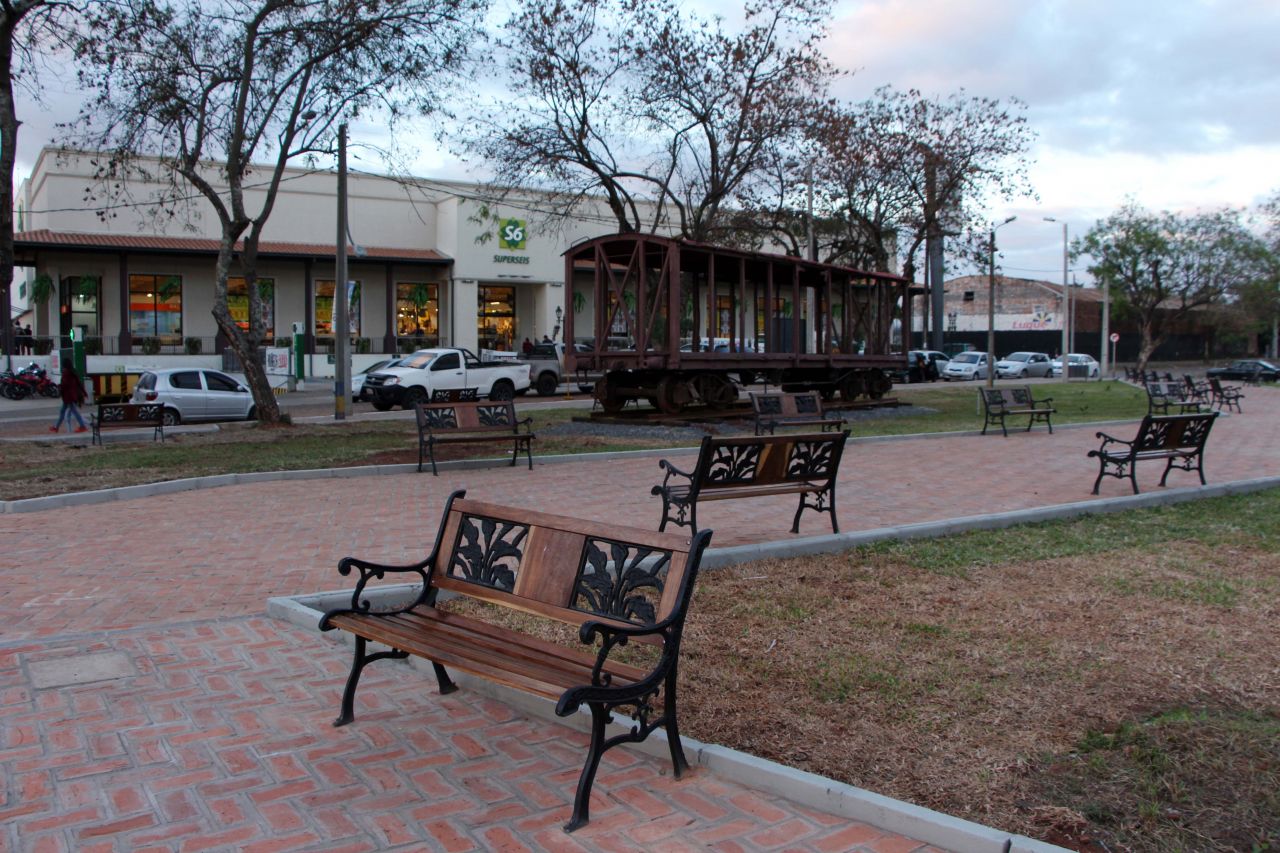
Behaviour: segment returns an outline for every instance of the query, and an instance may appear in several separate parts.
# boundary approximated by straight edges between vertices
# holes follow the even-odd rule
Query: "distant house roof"
[[[126,251],[155,254],[217,255],[220,243],[214,239],[163,236],[139,234],[135,235],[65,232],[36,230],[14,234],[15,254],[19,263],[32,261],[31,254],[36,251],[52,249],[89,252],[113,252]],[[418,249],[371,247],[347,248],[351,261],[393,262],[426,265],[451,265],[454,260],[432,249]],[[259,245],[259,258],[315,259],[336,258],[335,244],[321,244],[269,241],[261,241]],[[237,242],[237,252],[244,245]]]
[[[1042,280],[996,275],[996,282],[1001,288],[1032,287],[1055,294],[1060,300],[1063,288],[1062,284]],[[970,290],[984,289],[989,286],[989,279],[987,274],[962,276],[947,280],[944,285],[944,292],[952,293]],[[1073,300],[1079,299],[1098,302],[1102,301],[1102,293],[1097,287],[1073,286],[1071,290]]]

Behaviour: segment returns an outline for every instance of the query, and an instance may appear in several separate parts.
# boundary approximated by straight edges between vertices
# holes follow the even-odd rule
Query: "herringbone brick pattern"
[[[665,764],[621,749],[606,754],[594,794],[592,824],[570,836],[562,832],[585,747],[585,737],[556,725],[524,719],[505,705],[462,691],[441,698],[423,675],[396,661],[373,666],[365,675],[354,725],[331,727],[348,661],[347,649],[302,629],[260,617],[243,617],[34,643],[0,649],[0,848],[16,851],[550,850],[928,850],[922,844],[756,793],[702,771],[676,782]],[[131,677],[61,688],[33,689],[25,673],[34,662],[106,652],[125,653],[138,672]]]

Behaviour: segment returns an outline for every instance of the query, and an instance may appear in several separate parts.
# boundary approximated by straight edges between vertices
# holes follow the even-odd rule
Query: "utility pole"
[[[928,349],[943,350],[944,276],[943,253],[943,238],[937,201],[937,166],[932,152],[926,149],[925,156],[925,168],[926,190],[925,210],[928,221],[926,237],[926,263],[928,267],[932,322],[931,327],[932,340]]]
[[[988,328],[987,343],[987,369],[986,384],[988,388],[992,388],[994,383],[995,359],[994,331],[995,315],[995,266],[996,244],[995,237],[997,229],[1015,220],[1017,215],[1009,217],[998,225],[993,224],[990,231],[989,256]]]
[[[350,403],[350,343],[348,309],[348,263],[346,246],[348,209],[346,146],[347,148],[347,123],[342,123],[338,130],[338,189],[336,267],[334,287],[333,324],[335,347],[335,420],[345,420]]]

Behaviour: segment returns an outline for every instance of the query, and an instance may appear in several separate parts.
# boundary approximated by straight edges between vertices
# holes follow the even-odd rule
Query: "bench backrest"
[[[163,417],[164,405],[156,403],[99,403],[97,407],[97,420],[100,425],[143,423],[160,423]]]
[[[824,414],[821,398],[817,392],[801,392],[799,393],[776,393],[750,394],[754,413],[759,416],[800,417],[810,416],[818,419]]]
[[[1169,400],[1177,402],[1184,402],[1188,401],[1187,387],[1184,383],[1176,381],[1150,381],[1144,384],[1148,395],[1153,400]]]
[[[649,626],[673,617],[682,619],[690,597],[701,555],[711,537],[708,530],[695,535],[658,532],[507,507],[466,499],[458,492],[449,498],[444,524],[438,535],[435,563],[429,579],[434,587],[575,625],[593,620],[623,626]]]
[[[448,431],[452,430],[473,432],[488,431],[515,431],[517,421],[513,401],[488,401],[433,403],[419,403],[414,406],[419,431]]]
[[[714,490],[756,485],[763,486],[790,483],[830,482],[837,475],[848,430],[838,432],[768,436],[704,437],[691,483],[691,497]]]
[[[1133,452],[1165,450],[1192,451],[1202,451],[1214,420],[1219,416],[1217,412],[1194,414],[1147,415],[1143,420],[1133,446]]]
[[[982,401],[988,410],[997,410],[1007,408],[1016,408],[1021,409],[1033,407],[1035,402],[1029,385],[1020,387],[981,389],[979,391]]]
[[[431,398],[431,402],[451,402],[474,401],[478,400],[478,388],[462,388],[460,389],[436,389],[432,391]]]

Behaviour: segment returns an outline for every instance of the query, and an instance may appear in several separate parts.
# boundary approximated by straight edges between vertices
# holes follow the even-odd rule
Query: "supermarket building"
[[[574,242],[617,230],[606,210],[590,211],[571,220],[554,220],[538,212],[540,197],[486,203],[479,185],[354,173],[349,176],[348,294],[354,370],[393,354],[435,344],[498,351],[519,350],[524,339],[558,338],[566,310],[583,310],[590,293],[576,300],[565,295],[563,251]],[[16,304],[25,302],[37,353],[63,343],[75,328],[85,339],[91,373],[132,372],[150,367],[191,365],[220,366],[226,345],[211,314],[219,227],[214,211],[198,196],[167,210],[156,203],[160,184],[132,180],[125,194],[108,200],[98,193],[91,154],[45,148],[18,194],[15,285]],[[333,172],[292,169],[287,172],[260,243],[258,269],[260,292],[266,301],[267,342],[290,336],[296,323],[304,331],[307,376],[333,376],[337,174]],[[247,326],[249,296],[234,271],[227,290],[231,314]],[[249,188],[245,207],[253,212],[263,195]],[[31,297],[51,283],[54,289],[41,302]]]

